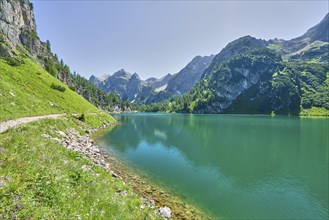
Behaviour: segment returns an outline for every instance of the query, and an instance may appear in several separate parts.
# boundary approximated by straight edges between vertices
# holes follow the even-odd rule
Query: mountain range
[[[310,29],[302,36],[289,40],[276,39],[268,40],[257,39],[251,36],[245,36],[231,42],[215,56],[196,57],[183,69],[178,73],[171,75],[167,75],[161,79],[151,78],[144,81],[139,78],[137,74],[125,74],[127,80],[113,80],[118,76],[117,72],[102,81],[93,76],[89,79],[105,92],[113,92],[123,99],[138,104],[146,104],[150,106],[142,106],[140,110],[147,111],[185,112],[200,113],[246,113],[275,114],[308,114],[312,111],[320,114],[329,110],[329,67],[328,63],[329,57],[329,14],[327,14],[321,22]]]
[[[323,20],[317,25],[308,30],[304,35],[287,41],[274,39],[267,41],[247,36],[238,39],[230,43],[218,54],[214,58],[210,66],[204,73],[199,84],[194,89],[187,94],[190,98],[188,109],[181,107],[180,110],[184,112],[187,111],[198,113],[231,113],[292,114],[297,115],[304,111],[313,107],[329,110],[329,67],[328,63],[329,53],[329,14],[327,14]],[[196,94],[199,90],[203,92],[199,94]]]
[[[106,75],[101,77],[97,77],[93,75],[88,80],[96,85],[106,93],[115,93],[120,99],[137,104],[148,104],[165,100],[175,95],[182,95],[188,91],[199,81],[202,74],[210,64],[214,56],[210,55],[211,56],[197,56],[190,61],[182,70],[175,74],[168,74],[158,79],[154,77],[142,81],[137,73],[132,74],[123,69],[120,70],[111,75]]]

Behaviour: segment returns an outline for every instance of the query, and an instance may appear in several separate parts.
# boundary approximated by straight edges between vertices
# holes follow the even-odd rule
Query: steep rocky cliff
[[[214,57],[214,55],[210,55],[212,56],[197,56],[190,62],[168,82],[168,85],[166,89],[167,92],[172,94],[173,95],[180,95],[185,93],[191,89],[200,79],[203,73],[208,67],[212,61]]]
[[[38,58],[50,56],[47,47],[45,43],[41,42],[36,32],[36,27],[33,10],[33,5],[27,0],[0,0],[0,31],[3,35],[2,42],[7,40],[15,47],[19,45],[23,45],[33,57]]]

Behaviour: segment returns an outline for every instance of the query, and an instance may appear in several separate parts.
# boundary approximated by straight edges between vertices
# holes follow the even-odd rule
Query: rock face
[[[148,87],[149,86],[154,89],[155,89],[156,92],[162,91],[162,90],[166,89],[168,83],[175,75],[168,73],[168,74],[164,76],[159,79],[158,79],[154,77],[149,78],[144,81],[147,83]]]
[[[93,75],[92,74],[89,80],[89,81],[93,83],[98,87],[99,87],[99,88],[103,86],[103,83],[105,79],[103,78],[97,77]]]
[[[25,0],[0,0],[0,28],[1,32],[5,34],[11,42],[15,45],[22,44],[21,37],[24,32],[35,32],[35,24],[34,15],[32,11],[32,5],[29,1]]]
[[[208,68],[214,57],[213,55],[209,56],[197,56],[190,61],[182,70],[172,76],[164,86],[160,89],[156,90],[156,93],[152,93],[146,101],[145,104],[150,104],[160,102],[170,98],[174,96],[180,96],[186,93],[194,87],[196,83],[200,81],[201,76],[206,69]]]
[[[170,80],[169,79],[168,85],[166,89],[166,91],[174,95],[180,95],[185,93],[191,89],[200,79],[204,71],[208,68],[214,57],[214,55],[210,55],[212,56],[196,56],[192,61],[188,63],[186,67],[185,67]]]
[[[227,60],[238,54],[240,54],[253,49],[262,48],[266,47],[268,43],[264,40],[254,38],[254,37],[249,36],[245,36],[231,42],[214,57],[209,67],[204,73],[202,77],[204,77],[208,75],[218,64]]]
[[[46,55],[47,53],[47,49],[44,43],[42,43],[37,35],[35,22],[33,10],[33,5],[27,0],[0,0],[0,31],[11,43],[15,47],[18,45],[23,45],[29,52],[34,57]]]
[[[264,47],[265,48],[258,48],[247,50],[243,53],[235,56],[227,61],[213,64],[213,68],[208,70],[210,73],[203,78],[202,84],[213,92],[214,97],[208,102],[200,104],[195,111],[197,113],[219,113],[231,105],[234,100],[244,92],[256,85],[262,85],[271,79],[272,75],[279,66],[280,68],[281,57]]]

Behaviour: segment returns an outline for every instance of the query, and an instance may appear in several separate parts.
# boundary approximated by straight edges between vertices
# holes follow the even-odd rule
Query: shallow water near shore
[[[135,170],[145,173],[150,180],[160,185],[164,185],[175,195],[209,213],[216,217],[228,219],[264,218],[271,219],[328,219],[328,149],[329,119],[320,119],[289,117],[254,116],[242,115],[192,115],[170,114],[130,114],[128,115],[114,115],[120,124],[101,136],[98,141],[120,160],[124,161]]]

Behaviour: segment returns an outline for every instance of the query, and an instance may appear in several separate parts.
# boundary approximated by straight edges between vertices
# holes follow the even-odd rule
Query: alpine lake
[[[306,118],[283,116],[239,115],[209,115],[175,114],[140,114],[122,114],[114,115],[119,124],[98,138],[96,142],[107,151],[121,161],[138,172],[144,173],[150,181],[160,185],[164,185],[174,195],[215,218],[226,219],[328,219],[328,159],[329,137],[329,118]]]

